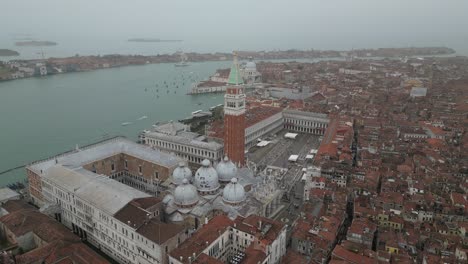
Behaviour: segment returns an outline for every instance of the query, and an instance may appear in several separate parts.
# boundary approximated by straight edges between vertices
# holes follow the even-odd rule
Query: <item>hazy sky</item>
[[[225,41],[239,41],[238,45],[249,49],[249,43],[256,43],[255,48],[264,42],[265,46],[274,47],[271,42],[281,43],[280,47],[303,47],[309,43],[311,48],[342,47],[384,46],[433,45],[463,46],[468,41],[468,0],[462,0],[285,0],[281,1],[275,0],[169,0],[165,1],[151,0],[2,0],[0,15],[0,23],[2,27],[0,38],[18,33],[31,34],[43,36],[80,36],[91,37],[95,36],[124,37],[148,37],[173,38],[203,42],[221,43]]]

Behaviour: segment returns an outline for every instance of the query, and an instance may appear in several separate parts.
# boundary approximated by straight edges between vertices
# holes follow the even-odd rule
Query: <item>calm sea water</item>
[[[211,106],[223,103],[223,94],[188,96],[186,92],[193,82],[209,77],[216,69],[229,66],[230,62],[193,63],[188,67],[175,67],[171,64],[159,64],[108,69],[91,72],[75,73],[11,81],[0,83],[0,171],[53,155],[74,148],[76,144],[83,145],[99,140],[106,136],[123,135],[135,140],[140,131],[159,121],[177,120],[189,116],[191,112],[201,109],[207,110]],[[0,176],[0,185],[15,181],[24,177],[24,170],[20,170]],[[123,122],[131,122],[130,126],[122,126]],[[144,116],[149,118],[137,120]],[[170,87],[166,88],[164,82]]]

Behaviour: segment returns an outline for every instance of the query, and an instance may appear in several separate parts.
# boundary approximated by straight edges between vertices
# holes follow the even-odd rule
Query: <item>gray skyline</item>
[[[182,39],[218,50],[233,48],[245,49],[310,48],[321,49],[414,46],[425,46],[443,45],[458,49],[463,48],[468,39],[468,18],[465,14],[468,9],[468,1],[410,0],[374,1],[376,0],[292,1],[265,0],[257,1],[246,0],[228,1],[211,0],[195,1],[180,1],[138,0],[134,1],[114,0],[91,0],[71,1],[49,0],[38,1],[17,0],[3,2],[0,23],[7,26],[2,29],[0,39],[14,38],[21,34],[30,34],[35,38],[61,39],[66,38],[80,38],[84,39],[105,38],[157,37],[167,39]]]

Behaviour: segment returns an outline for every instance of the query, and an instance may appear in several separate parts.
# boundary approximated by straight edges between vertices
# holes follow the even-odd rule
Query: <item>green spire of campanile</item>
[[[233,52],[233,64],[230,71],[228,82],[229,85],[239,85],[243,84],[243,80],[241,76],[240,76],[238,60],[237,56],[237,52]]]

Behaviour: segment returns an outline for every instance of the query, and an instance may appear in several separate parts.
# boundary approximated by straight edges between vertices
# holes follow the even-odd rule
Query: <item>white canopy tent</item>
[[[296,133],[286,133],[284,136],[285,138],[294,139],[296,138],[298,134]]]
[[[291,155],[288,160],[289,161],[296,162],[298,160],[299,156],[297,155]]]
[[[271,141],[260,141],[256,146],[260,147],[264,147],[268,145],[270,142]]]

